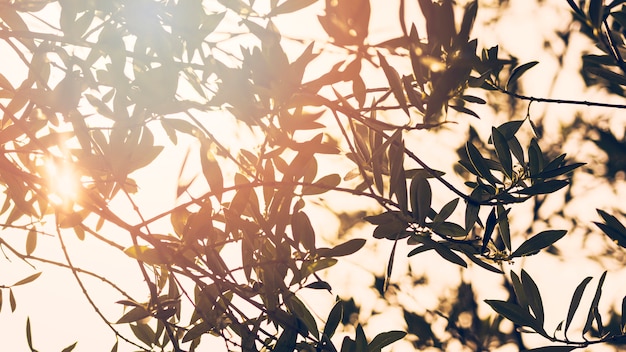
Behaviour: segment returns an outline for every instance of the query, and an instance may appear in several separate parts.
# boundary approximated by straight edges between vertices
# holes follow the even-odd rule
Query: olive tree
[[[569,158],[556,146],[542,147],[540,121],[529,115],[493,125],[487,138],[465,133],[457,124],[472,125],[493,101],[528,102],[598,106],[621,110],[623,106],[578,100],[539,98],[523,95],[518,82],[537,62],[520,62],[495,46],[485,47],[471,32],[479,10],[479,1],[464,2],[420,0],[415,5],[401,0],[388,15],[401,29],[383,40],[373,42],[370,21],[381,2],[363,0],[209,1],[193,0],[55,1],[19,0],[0,2],[0,37],[11,64],[0,71],[1,146],[0,177],[5,197],[1,211],[4,228],[25,235],[17,239],[0,236],[0,245],[6,257],[30,264],[34,270],[15,282],[1,282],[1,307],[15,311],[18,301],[13,288],[34,282],[46,267],[55,266],[70,271],[93,310],[111,330],[113,349],[193,351],[211,343],[202,338],[219,336],[227,350],[377,351],[405,337],[416,347],[447,348],[455,341],[476,351],[510,343],[525,347],[520,334],[532,332],[563,346],[543,349],[565,351],[598,343],[619,343],[623,338],[624,321],[605,327],[598,306],[606,272],[600,278],[579,339],[566,335],[590,278],[584,278],[573,293],[566,318],[556,327],[547,326],[539,287],[527,271],[509,271],[509,262],[554,249],[570,229],[550,228],[530,233],[522,241],[508,221],[522,203],[535,202],[535,211],[550,194],[561,194],[571,188],[570,176],[586,162]],[[352,297],[340,297],[321,317],[302,296],[314,291],[334,293],[328,273],[372,241],[392,243],[385,271],[373,284],[382,296],[395,285],[390,279],[398,252],[419,258],[434,252],[441,264],[475,268],[496,274],[510,294],[509,300],[488,299],[492,317],[480,317],[471,283],[462,283],[451,307],[434,315],[446,321],[444,333],[433,328],[433,319],[402,306],[405,329],[366,333],[365,322],[350,318],[359,310]],[[581,31],[597,43],[599,51],[585,55],[582,73],[589,83],[609,87],[611,94],[624,95],[623,26],[626,20],[618,2],[593,1],[568,2]],[[138,272],[132,293],[98,271],[78,266],[66,243],[71,235],[128,257],[126,270]],[[192,146],[167,165],[181,170],[176,184],[162,184],[176,196],[158,205],[167,209],[153,215],[135,200],[149,177],[159,179],[158,169],[141,178],[139,171],[154,168],[160,155],[184,142]],[[457,161],[449,165],[426,162],[438,151],[412,147],[416,138],[448,131],[462,135]],[[626,227],[611,213],[599,209],[597,227],[619,246],[626,246]],[[119,316],[106,315],[87,281],[96,278],[118,294]],[[330,196],[354,200],[347,212],[313,214],[314,208]],[[43,237],[57,238],[63,259],[41,256],[38,247]],[[342,228],[332,239],[319,236],[329,217],[343,217]],[[319,26],[305,38],[293,34],[294,21]],[[31,351],[37,344],[29,320],[25,331]],[[359,237],[345,235],[351,227],[370,225]],[[462,313],[470,314],[470,324],[458,324]],[[512,322],[518,329],[501,328],[503,318]]]

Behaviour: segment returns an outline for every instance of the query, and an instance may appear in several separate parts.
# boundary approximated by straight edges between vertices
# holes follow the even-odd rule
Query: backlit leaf
[[[557,191],[567,186],[569,182],[565,180],[546,180],[548,181],[540,182],[536,183],[529,187],[523,188],[519,190],[515,191],[515,193],[526,195],[530,195],[532,196],[542,194],[549,194]]]
[[[366,241],[365,239],[352,239],[348,241],[329,249],[323,248],[318,249],[318,255],[324,257],[335,257],[346,256],[354,253],[361,249],[365,245]]]
[[[25,278],[20,280],[12,285],[13,286],[18,286],[26,284],[31,282],[38,278],[42,273],[43,272],[37,272],[39,273],[32,274]]]
[[[537,332],[543,331],[543,327],[540,326],[535,319],[528,312],[518,305],[514,303],[496,300],[485,300],[485,302],[493,308],[496,312],[517,325],[522,326],[530,327]]]
[[[368,347],[368,351],[372,352],[381,351],[382,348],[387,346],[403,338],[407,333],[403,331],[388,331],[379,334],[369,343]]]
[[[299,319],[303,321],[307,328],[309,332],[313,334],[314,338],[319,338],[319,331],[315,319],[309,310],[300,299],[299,299],[294,295],[290,295],[289,298],[290,306],[294,313]]]
[[[522,269],[521,274],[521,279],[525,294],[529,305],[532,310],[537,321],[539,325],[543,326],[544,322],[544,310],[542,300],[537,286],[534,281],[526,271]]]
[[[427,216],[430,210],[432,199],[432,191],[427,178],[422,174],[417,173],[412,177],[410,188],[410,199],[413,217],[419,226],[423,227]]]
[[[521,244],[510,256],[512,258],[525,256],[535,254],[539,252],[540,250],[549,246],[561,239],[568,232],[564,230],[547,230],[539,233],[530,238]]]
[[[510,76],[505,87],[505,89],[509,90],[511,86],[516,83],[519,78],[527,71],[532,68],[540,62],[536,61],[532,61],[525,64],[521,65],[517,67],[512,71]]]
[[[31,255],[35,249],[37,244],[37,231],[35,228],[31,228],[28,232],[26,240],[26,253],[27,255]]]
[[[500,132],[496,127],[492,127],[492,136],[494,147],[495,145],[496,154],[503,168],[504,173],[511,179],[513,175],[513,167],[511,153],[506,138]]]
[[[302,189],[302,195],[314,195],[324,193],[328,191],[333,189],[341,183],[341,177],[337,174],[331,174],[323,177],[318,180],[310,185],[304,185]]]
[[[407,115],[409,115],[409,112],[400,77],[397,71],[392,67],[389,64],[383,55],[378,51],[378,57],[381,65],[389,83],[391,91],[398,102],[400,106]]]
[[[599,302],[601,297],[603,284],[606,277],[607,271],[604,271],[599,280],[595,294],[590,306],[588,313],[586,322],[583,329],[583,334],[584,334],[590,331],[594,319],[596,319],[594,313],[598,308]]]
[[[116,323],[117,324],[129,323],[138,321],[146,318],[150,316],[150,314],[148,310],[147,310],[142,306],[138,306],[134,308],[133,308],[123,315]]]
[[[338,326],[339,322],[341,322],[343,314],[343,304],[341,300],[338,300],[332,308],[327,319],[324,327],[323,334],[330,338],[333,336]]]
[[[74,343],[68,346],[61,351],[62,352],[69,352],[73,351],[77,344],[77,342],[74,342]]]
[[[479,151],[469,140],[466,144],[466,151],[472,165],[475,169],[480,175],[484,179],[491,184],[495,186],[499,181],[491,173],[488,166],[486,160]]]
[[[591,281],[592,277],[586,277],[576,288],[572,297],[568,311],[567,316],[565,323],[564,334],[566,335],[572,321],[575,313],[580,303],[583,294],[587,284]]]
[[[11,311],[12,312],[14,312],[16,309],[16,300],[12,289],[10,287],[9,290],[9,300]]]
[[[276,7],[272,9],[268,15],[269,17],[274,16],[281,14],[285,14],[295,12],[311,5],[318,0],[287,0],[282,3]]]

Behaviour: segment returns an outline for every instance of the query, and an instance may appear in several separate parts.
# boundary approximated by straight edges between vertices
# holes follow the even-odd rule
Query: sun
[[[49,192],[48,195],[49,200],[55,205],[71,210],[76,199],[77,199],[79,190],[79,179],[72,166],[71,162],[63,159],[55,158],[50,158],[45,161],[46,180]]]

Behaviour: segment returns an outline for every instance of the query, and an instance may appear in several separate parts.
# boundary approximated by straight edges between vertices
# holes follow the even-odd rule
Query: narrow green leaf
[[[368,349],[369,352],[379,352],[382,348],[387,346],[403,338],[407,333],[403,331],[389,331],[378,334],[369,344]]]
[[[532,317],[529,313],[517,304],[503,301],[495,300],[484,300],[489,305],[499,314],[510,321],[519,326],[524,326],[529,327],[538,332],[543,331],[543,328],[537,323],[536,319]]]
[[[291,223],[293,234],[295,240],[303,245],[305,249],[311,250],[315,250],[315,231],[307,214],[299,211],[293,214],[292,217]]]
[[[268,15],[268,17],[277,16],[275,15],[291,13],[305,8],[311,5],[318,0],[287,0],[282,3],[276,7],[272,9]]]
[[[432,191],[429,183],[426,177],[421,173],[416,173],[411,181],[410,188],[410,199],[413,217],[420,227],[424,227],[427,216],[430,210],[432,199]]]
[[[538,174],[537,175],[536,177],[545,179],[560,176],[568,173],[586,164],[587,163],[574,163],[572,164],[566,165],[555,169],[549,170],[547,168]]]
[[[567,332],[569,328],[579,304],[587,284],[591,281],[592,277],[586,277],[576,288],[572,297],[568,311],[566,321],[565,320],[564,336],[567,337]]]
[[[335,304],[331,310],[327,319],[324,327],[323,334],[329,338],[333,336],[339,324],[342,319],[343,313],[343,304],[341,300],[338,300]]]
[[[37,244],[37,232],[35,227],[29,229],[26,240],[26,253],[27,255],[31,255],[35,249]]]
[[[530,195],[532,196],[542,194],[548,194],[553,193],[567,186],[570,183],[566,180],[546,180],[548,181],[539,182],[534,184],[529,187],[524,188],[515,191],[515,193],[525,195]]]
[[[134,322],[141,320],[150,316],[150,313],[143,306],[139,306],[130,310],[121,317],[116,323],[117,324],[129,323]]]
[[[456,208],[458,204],[459,200],[459,198],[455,198],[442,207],[441,211],[437,214],[433,220],[434,223],[442,222],[449,218]]]
[[[33,274],[21,280],[20,280],[12,285],[13,287],[16,286],[22,285],[33,281],[39,277],[42,273],[43,272],[40,272]]]
[[[483,178],[492,185],[494,186],[500,182],[491,174],[486,160],[479,151],[469,140],[466,144],[466,151],[472,165],[477,171],[480,175]]]
[[[600,209],[596,209],[597,213],[604,219],[605,223],[594,222],[603,232],[619,245],[626,248],[626,228],[615,216],[611,215]]]
[[[530,238],[521,244],[510,256],[510,258],[520,257],[534,254],[538,253],[541,249],[545,248],[551,245],[562,238],[568,231],[562,230],[547,230],[539,233]]]
[[[622,301],[621,308],[621,325],[622,327],[626,326],[626,296],[625,296]],[[0,306],[1,304],[1,297],[0,299]]]
[[[466,230],[461,226],[455,223],[449,222],[444,221],[444,222],[433,223],[431,228],[434,232],[443,236],[454,237],[464,237],[468,234]]]
[[[458,112],[470,115],[476,118],[480,119],[480,116],[472,110],[463,106],[457,105],[449,105],[449,107]]]
[[[329,249],[323,248],[319,248],[317,251],[318,255],[322,257],[337,257],[351,255],[359,250],[365,245],[366,241],[365,239],[352,239],[348,241]]]
[[[480,105],[486,104],[486,101],[483,99],[482,98],[470,95],[462,95],[461,98],[462,99],[468,102],[473,103],[482,104]]]
[[[368,347],[367,341],[362,325],[359,323],[356,328],[356,334],[355,338],[356,346],[356,351],[367,351],[367,345]]]
[[[521,274],[521,279],[525,294],[529,304],[539,325],[543,326],[545,317],[544,313],[544,309],[540,293],[536,284],[534,281],[526,271],[522,269]]]
[[[532,348],[534,349],[524,350],[527,352],[569,352],[579,347],[576,346],[544,346],[546,347]]]
[[[512,178],[513,174],[513,166],[511,154],[506,138],[502,135],[498,129],[492,126],[492,136],[497,156],[503,168],[504,173],[506,174],[508,178]]]
[[[289,296],[290,305],[296,317],[300,319],[305,325],[310,333],[312,333],[315,339],[319,339],[319,331],[315,319],[312,315],[308,309],[301,300],[294,295]]]
[[[480,253],[485,253],[485,252],[490,241],[497,222],[496,212],[496,208],[492,208],[486,222],[485,230],[483,236],[481,249]]]
[[[331,174],[325,176],[321,178],[317,181],[310,185],[304,185],[302,189],[302,195],[314,195],[321,194],[333,189],[341,183],[341,177],[337,174]]]
[[[509,90],[512,85],[527,71],[532,68],[540,62],[536,61],[532,61],[525,64],[521,65],[517,67],[512,71],[510,76],[505,87],[505,89]]]
[[[583,329],[583,334],[584,334],[590,331],[592,326],[593,321],[595,318],[594,312],[598,309],[599,302],[601,297],[603,284],[606,277],[607,271],[604,271],[599,280],[597,288],[589,309],[586,322]]]
[[[223,186],[223,177],[219,162],[215,158],[214,153],[210,149],[210,142],[203,138],[201,141],[200,155],[203,174],[211,190],[218,200],[221,202]]]
[[[27,343],[29,348],[32,352],[36,352],[35,351],[33,347],[32,338],[31,326],[29,317],[27,317],[26,328],[26,333]]]
[[[16,300],[12,289],[10,287],[9,290],[9,300],[11,311],[12,312],[14,312],[16,308]]]
[[[511,271],[510,273],[511,277],[511,283],[513,287],[515,293],[516,299],[520,307],[522,307],[525,311],[529,312],[529,305],[523,285],[519,276],[515,272]]]
[[[409,116],[409,112],[400,77],[397,71],[392,67],[389,64],[383,55],[379,52],[377,52],[379,58],[380,64],[390,85],[390,88],[394,96],[398,102],[403,111]]]
[[[513,138],[523,124],[525,120],[515,120],[511,121],[508,121],[504,123],[497,127],[498,131],[504,136],[506,140]]]
[[[497,208],[497,212],[498,224],[499,233],[502,239],[506,249],[510,251],[511,249],[511,240],[509,222],[508,218],[508,214],[511,208],[505,210],[504,206],[498,202]]]

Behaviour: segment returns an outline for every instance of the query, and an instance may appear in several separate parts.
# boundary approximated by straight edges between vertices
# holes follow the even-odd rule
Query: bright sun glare
[[[45,164],[48,185],[50,192],[48,196],[51,202],[60,206],[71,206],[73,202],[76,198],[78,193],[78,180],[70,163],[62,160],[48,159]]]

